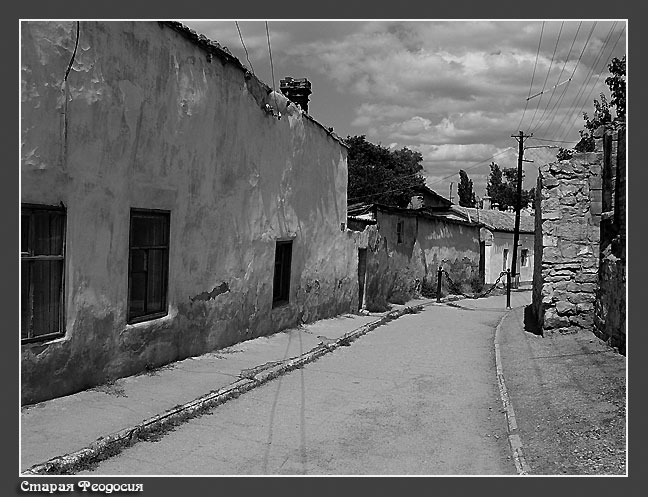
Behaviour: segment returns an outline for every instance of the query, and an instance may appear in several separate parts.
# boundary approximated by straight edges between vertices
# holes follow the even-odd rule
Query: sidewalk
[[[22,408],[20,438],[21,447],[20,466],[22,474],[61,474],[70,473],[80,466],[107,454],[114,453],[141,437],[150,436],[202,411],[218,405],[287,371],[297,368],[338,347],[343,346],[381,324],[415,310],[417,306],[432,304],[434,299],[416,299],[405,305],[393,305],[391,311],[366,315],[347,314],[241,343],[210,353],[176,362],[149,372],[125,378],[84,391]]]
[[[512,303],[513,308],[503,319],[498,329],[498,335],[503,375],[517,426],[514,432],[522,446],[527,472],[532,475],[626,475],[626,359],[587,330],[565,335],[558,334],[541,337],[523,330],[524,308]]]

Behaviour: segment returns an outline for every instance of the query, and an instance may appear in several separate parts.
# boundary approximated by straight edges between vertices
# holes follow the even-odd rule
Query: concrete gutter
[[[32,466],[22,473],[22,475],[56,475],[73,474],[84,467],[116,455],[126,448],[137,442],[168,431],[187,420],[198,416],[206,411],[226,402],[283,374],[299,368],[342,346],[346,346],[368,332],[388,322],[404,315],[419,312],[423,309],[424,304],[402,308],[389,312],[377,320],[350,331],[336,340],[326,343],[322,343],[304,354],[282,361],[272,361],[246,371],[242,378],[222,388],[210,392],[193,400],[154,416],[134,426],[97,439],[86,447]]]

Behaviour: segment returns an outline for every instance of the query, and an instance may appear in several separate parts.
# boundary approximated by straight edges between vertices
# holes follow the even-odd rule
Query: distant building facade
[[[501,211],[491,208],[490,203],[486,202],[484,209],[469,208],[457,206],[452,207],[467,219],[483,225],[480,234],[480,247],[484,278],[485,284],[494,284],[502,273],[512,269],[512,263],[515,227],[515,211]],[[529,282],[533,281],[534,260],[535,218],[524,211],[520,211],[520,220],[517,259],[517,265],[520,282]]]

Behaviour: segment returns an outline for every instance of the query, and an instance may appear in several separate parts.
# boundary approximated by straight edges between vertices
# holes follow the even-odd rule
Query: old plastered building
[[[257,79],[227,50],[179,24],[167,22],[129,22],[50,21],[21,23],[21,209],[21,384],[24,404],[71,393],[109,380],[303,323],[347,311],[358,306],[358,243],[346,229],[347,150],[337,136],[309,116],[304,109]]]
[[[492,208],[489,200],[485,197],[483,209],[470,208],[455,206],[454,208],[473,222],[481,223],[483,226],[480,232],[480,260],[485,284],[492,284],[496,282],[502,273],[512,269],[512,263],[516,215],[514,211],[502,211]],[[516,266],[519,277],[519,282],[531,282],[533,278],[534,258],[535,218],[522,210],[520,216],[518,246]]]
[[[366,261],[359,280],[364,281],[364,305],[370,309],[380,309],[388,302],[403,303],[422,292],[424,285],[429,289],[436,288],[438,267],[442,267],[457,285],[469,286],[480,279],[479,224],[468,221],[450,210],[451,202],[428,189],[428,191],[414,197],[408,208],[376,204],[356,204],[349,206],[349,227],[366,233],[368,237],[367,250],[361,257]],[[444,291],[448,283],[448,279],[443,279]]]

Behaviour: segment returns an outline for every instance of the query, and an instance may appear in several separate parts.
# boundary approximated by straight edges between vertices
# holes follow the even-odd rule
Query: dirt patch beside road
[[[501,349],[504,376],[515,411],[524,452],[531,474],[562,475],[626,475],[626,359],[589,332],[541,337],[522,331],[523,307],[512,311],[502,325]]]

